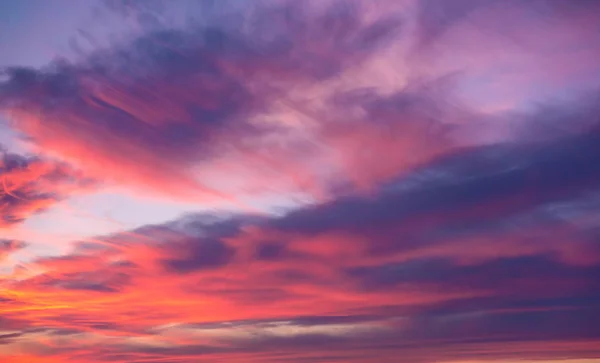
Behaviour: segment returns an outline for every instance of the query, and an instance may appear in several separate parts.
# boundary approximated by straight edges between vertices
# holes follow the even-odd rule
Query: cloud
[[[0,150],[0,182],[2,188],[0,192],[0,228],[7,228],[22,222],[32,215],[42,212],[54,204],[65,198],[69,195],[92,185],[91,180],[84,177],[67,165],[34,157],[24,156]]]
[[[45,327],[49,346],[24,329],[16,342],[48,357],[78,359],[87,362],[144,360],[198,361],[222,358],[244,361],[276,361],[284,356],[291,361],[371,361],[390,354],[407,362],[502,359],[590,358],[600,354],[593,344],[600,339],[598,301],[600,251],[597,247],[597,227],[590,213],[598,207],[598,128],[576,128],[560,137],[540,138],[459,149],[419,164],[367,194],[347,196],[277,216],[191,214],[175,221],[79,242],[68,256],[38,259],[33,266],[41,273],[11,283],[6,295],[12,299],[0,302],[7,318],[20,319],[31,326]],[[540,348],[542,343],[556,346],[552,352]],[[590,126],[586,117],[570,121]],[[537,116],[543,119],[546,111],[542,108]],[[78,333],[61,336],[62,331]]]
[[[456,146],[456,139],[479,142],[471,133],[481,132],[477,114],[458,105],[456,94],[476,90],[472,98],[487,97],[489,88],[477,79],[507,79],[498,88],[508,87],[512,96],[530,86],[518,83],[527,78],[520,70],[540,70],[533,78],[542,82],[568,68],[580,75],[592,74],[596,57],[593,32],[570,26],[576,23],[592,23],[593,4],[577,5],[561,0],[501,4],[493,0],[462,0],[451,4],[432,0],[418,2],[416,20],[404,6],[373,6],[359,1],[330,3],[326,5],[260,2],[241,8],[228,4],[200,6],[211,16],[198,18],[181,26],[166,26],[166,11],[160,2],[105,3],[110,12],[146,25],[130,37],[85,54],[79,61],[60,60],[41,68],[8,67],[1,86],[0,107],[12,116],[12,125],[31,139],[41,151],[74,163],[91,176],[146,191],[191,200],[234,202],[249,195],[285,195],[301,192],[321,201],[346,188],[367,190]],[[406,42],[417,44],[420,66],[411,63],[406,75],[396,69],[385,69],[396,80],[393,92],[376,82],[358,81],[369,76],[368,66]],[[585,65],[547,55],[557,41],[559,49],[577,43]],[[504,23],[493,19],[497,15],[503,19],[515,18],[518,34],[503,35]],[[512,57],[530,44],[542,44],[526,58]],[[507,37],[519,40],[519,45],[507,48],[503,42]],[[449,83],[447,73],[459,71],[461,75]],[[401,50],[393,56],[406,57]],[[480,46],[491,49],[482,53]]]
[[[576,134],[569,133],[557,140],[538,142],[511,142],[458,149],[434,159],[422,166],[415,168],[409,176],[395,185],[389,184],[382,198],[366,201],[359,197],[346,197],[331,203],[293,212],[285,218],[273,222],[275,228],[308,234],[317,234],[333,230],[348,231],[355,235],[371,234],[391,230],[403,236],[401,244],[397,239],[388,240],[385,236],[369,242],[369,248],[372,252],[387,253],[400,249],[409,249],[455,235],[459,236],[479,231],[485,233],[494,226],[507,230],[514,223],[513,230],[522,227],[515,221],[528,213],[534,213],[536,209],[555,203],[566,202],[596,192],[600,170],[593,161],[599,156],[599,137],[597,126],[589,126],[589,121],[594,118],[595,113],[590,113],[579,119],[564,119],[575,128],[578,122],[589,127]],[[537,136],[543,135],[545,129],[536,127],[536,122],[530,122],[535,128]],[[547,115],[544,109],[536,116],[543,121]],[[398,194],[397,189],[406,191]]]
[[[26,360],[66,362],[453,362],[600,358],[600,128],[597,90],[551,103],[494,115],[463,108],[457,93],[472,74],[461,72],[438,77],[445,67],[402,79],[394,88],[360,86],[348,78],[397,39],[407,23],[370,14],[376,7],[258,6],[240,16],[233,10],[201,25],[169,28],[160,25],[160,11],[112,3],[123,16],[159,14],[145,19],[142,32],[126,43],[92,53],[80,63],[59,62],[40,70],[13,67],[0,87],[0,105],[14,114],[14,125],[40,146],[40,150],[82,166],[89,175],[169,195],[206,201],[291,184],[313,195],[312,203],[273,215],[215,212],[190,214],[172,221],[74,242],[71,251],[60,256],[39,257],[18,266],[25,272],[3,279],[0,293],[0,352],[10,363]],[[540,37],[534,28],[547,21],[564,30],[574,21],[595,18],[568,1],[508,2],[460,0],[456,2],[418,1],[416,49],[426,68],[455,45],[457,58],[470,57],[464,42],[473,36],[475,48],[486,44],[495,49],[470,65],[476,74],[494,63],[502,38],[492,33],[498,24],[491,16],[497,10],[502,24],[508,15],[519,15],[515,32],[523,32],[520,45]],[[35,196],[46,185],[44,172],[26,180],[19,195]],[[548,35],[562,45],[585,34],[587,30],[561,31],[545,25]],[[19,248],[19,242],[0,242],[0,257]],[[504,130],[493,142],[479,139],[479,132]],[[470,21],[491,33],[468,31]],[[541,68],[543,74],[554,72],[547,62]]]
[[[596,11],[599,5],[592,1],[585,1],[576,3],[565,0],[536,0],[526,3],[511,0],[507,1],[489,0],[460,0],[450,4],[440,0],[427,0],[418,2],[416,22],[417,28],[417,44],[421,49],[453,44],[458,38],[467,37],[478,40],[482,36],[494,41],[501,39],[512,41],[520,45],[530,44],[534,46],[534,50],[539,50],[545,47],[550,39],[544,40],[539,37],[546,35],[557,41],[555,47],[561,46],[563,41],[575,35],[579,35],[578,45],[586,43],[591,46],[590,40],[597,36],[586,26],[598,18]],[[513,16],[514,24],[512,30],[502,27],[503,21]],[[558,34],[558,29],[551,29],[550,24],[560,27],[560,31],[567,31],[562,36]],[[566,27],[580,21],[585,27]],[[476,30],[483,34],[475,34]]]
[[[26,247],[26,243],[22,241],[4,239],[0,239],[0,262],[6,258],[10,254],[22,249]]]
[[[461,86],[461,91],[472,106],[489,112],[517,108],[529,108],[532,103],[555,98],[563,98],[571,93],[596,87],[598,83],[597,67],[594,61],[600,53],[598,33],[594,29],[599,20],[598,3],[592,1],[574,2],[562,0],[505,1],[489,0],[461,0],[450,3],[437,0],[417,1],[413,47],[411,54],[416,68],[436,74],[452,71],[464,71],[467,79]],[[511,27],[505,26],[510,21]]]
[[[14,127],[29,137],[42,151],[57,155],[83,168],[93,176],[186,198],[229,198],[213,185],[197,177],[210,172],[211,165],[236,151],[261,142],[266,138],[282,138],[286,125],[260,122],[256,119],[267,113],[293,90],[335,78],[345,69],[367,57],[395,35],[400,24],[396,17],[365,21],[353,7],[336,5],[320,12],[308,7],[288,4],[278,7],[259,5],[241,23],[237,18],[225,19],[214,25],[192,25],[182,28],[162,27],[142,34],[124,44],[93,52],[82,62],[58,61],[40,69],[17,67],[6,68],[0,94],[0,105],[12,115]]]
[[[224,266],[230,261],[233,256],[234,251],[222,242],[218,240],[211,240],[197,241],[189,240],[181,243],[179,252],[182,257],[172,257],[163,261],[164,266],[169,270],[183,273],[208,268],[216,268]]]

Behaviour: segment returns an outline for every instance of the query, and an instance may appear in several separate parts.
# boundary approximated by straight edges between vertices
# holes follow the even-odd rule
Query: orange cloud
[[[523,118],[519,130],[493,144],[463,139],[473,136],[462,126],[477,117],[453,102],[456,90],[445,77],[427,82],[408,80],[392,89],[345,87],[339,78],[396,39],[397,18],[370,18],[359,8],[335,5],[322,11],[300,5],[270,7],[261,2],[254,15],[222,19],[222,24],[171,29],[156,24],[127,44],[95,52],[80,63],[59,62],[42,69],[10,68],[0,87],[0,107],[14,114],[13,126],[29,136],[42,153],[60,157],[84,169],[85,175],[181,198],[210,201],[264,193],[300,192],[313,196],[312,203],[278,215],[211,213],[186,215],[177,220],[74,242],[71,251],[59,256],[38,257],[15,267],[17,272],[0,280],[0,356],[10,362],[36,361],[168,363],[211,362],[368,362],[411,363],[600,358],[600,255],[597,212],[600,208],[600,134],[598,94],[551,109],[541,107]],[[9,226],[74,192],[85,179],[62,164],[5,153],[1,166],[0,215]],[[456,27],[465,27],[466,18],[494,13],[496,0],[421,1],[417,21],[418,51],[432,50]],[[0,240],[0,259],[24,246],[19,242]],[[551,8],[581,12],[562,0],[554,0]],[[566,125],[557,133],[547,125]],[[509,14],[520,6],[511,0]]]

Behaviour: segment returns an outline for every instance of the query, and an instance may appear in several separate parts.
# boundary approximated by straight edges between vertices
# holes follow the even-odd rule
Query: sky
[[[600,361],[600,145],[600,2],[591,0],[170,0],[0,0],[0,361],[10,363],[198,363],[219,361],[237,363],[590,363]]]

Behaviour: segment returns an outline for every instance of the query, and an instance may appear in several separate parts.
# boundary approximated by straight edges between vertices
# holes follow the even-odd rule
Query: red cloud
[[[32,215],[41,212],[69,195],[91,184],[89,179],[84,178],[71,168],[63,164],[32,157],[27,157],[0,150],[0,228],[10,227],[23,221]]]
[[[0,106],[12,115],[14,127],[31,138],[41,151],[60,156],[84,169],[92,176],[165,193],[177,197],[222,200],[231,198],[217,186],[207,181],[224,159],[226,163],[244,163],[244,159],[230,159],[239,150],[290,134],[286,126],[261,123],[257,118],[268,113],[279,102],[288,98],[293,89],[325,82],[338,76],[346,68],[360,62],[383,43],[391,40],[399,25],[397,19],[364,20],[357,11],[349,7],[335,6],[320,12],[298,5],[288,5],[277,8],[258,6],[254,16],[247,19],[253,29],[247,31],[236,21],[224,19],[222,24],[211,27],[191,26],[183,30],[161,29],[144,34],[127,44],[96,52],[80,63],[57,62],[39,70],[15,67],[5,70],[8,79],[1,86]],[[260,161],[260,167],[270,167],[271,162]]]
[[[277,216],[203,214],[77,242],[66,255],[38,258],[22,266],[26,272],[2,280],[0,302],[0,355],[11,363],[33,360],[84,363],[119,362],[361,362],[418,363],[487,360],[599,358],[600,354],[600,253],[596,212],[600,209],[600,134],[597,93],[575,106],[536,110],[519,130],[523,135],[500,143],[457,148],[453,138],[457,121],[473,116],[448,103],[444,81],[414,85],[392,93],[376,89],[336,90],[336,79],[343,71],[361,63],[394,34],[398,22],[379,19],[366,21],[356,11],[334,7],[320,14],[298,6],[260,9],[254,22],[224,21],[224,26],[153,30],[128,44],[96,53],[80,64],[58,63],[42,70],[8,69],[9,79],[0,85],[0,106],[15,113],[15,125],[43,149],[82,166],[91,175],[188,198],[227,198],[236,187],[250,193],[288,182],[323,198],[317,203]],[[71,192],[80,180],[60,164],[6,154],[0,173],[6,180],[1,198],[6,223],[15,223]],[[422,1],[421,50],[440,41],[453,27],[463,25],[466,17],[495,9],[496,0]],[[563,0],[532,2],[578,13],[585,13]],[[328,94],[311,103],[297,94],[309,88]],[[0,257],[21,247],[20,243],[0,241]],[[270,120],[279,108],[291,109],[300,116]],[[565,132],[548,131],[549,124],[568,125]],[[370,195],[355,192],[367,188]]]

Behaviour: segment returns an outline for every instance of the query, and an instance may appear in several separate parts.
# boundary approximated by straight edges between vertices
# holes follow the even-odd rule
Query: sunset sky
[[[0,0],[0,362],[5,363],[230,363],[596,363],[600,357],[600,0]]]

